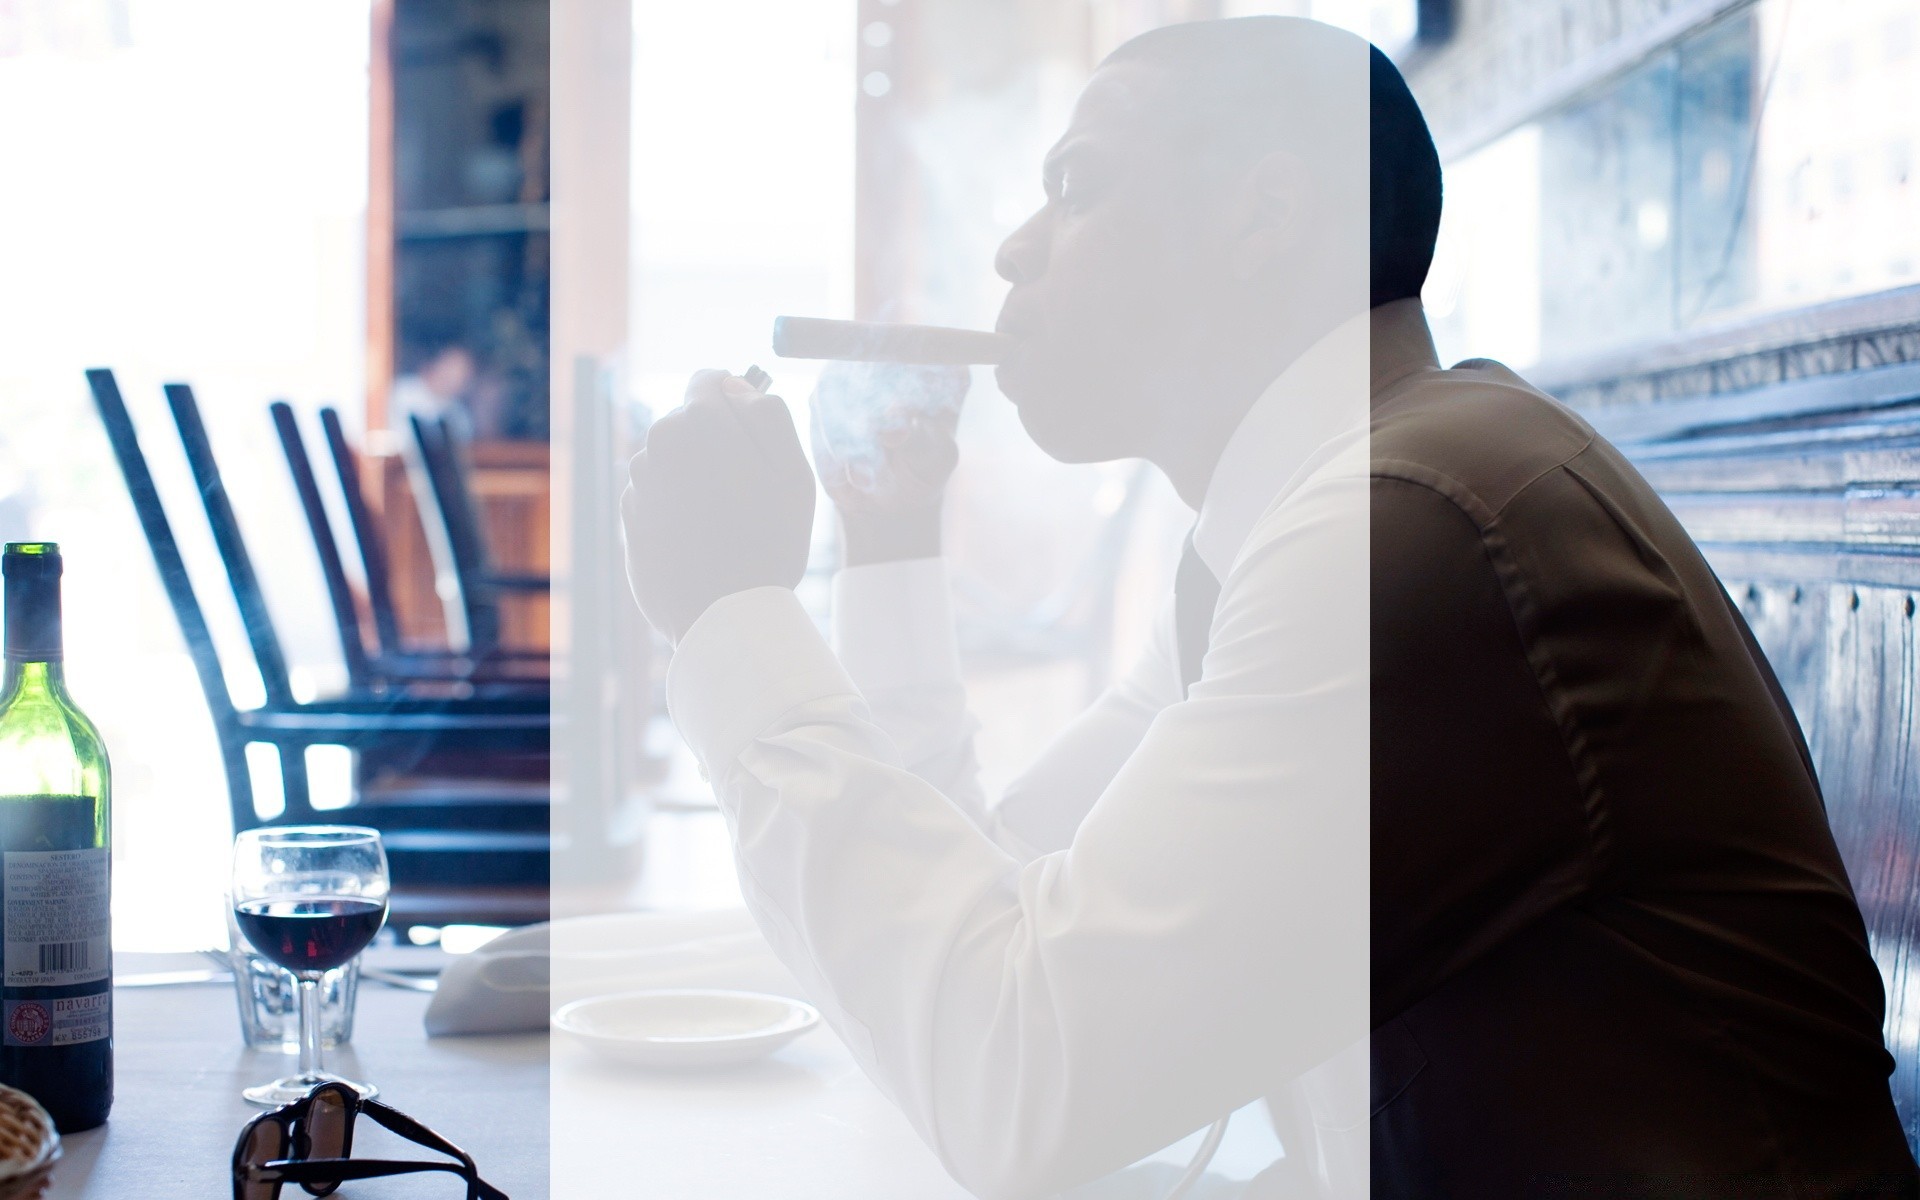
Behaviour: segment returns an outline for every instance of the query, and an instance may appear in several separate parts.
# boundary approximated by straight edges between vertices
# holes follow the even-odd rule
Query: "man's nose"
[[[1015,285],[1033,281],[1044,271],[1047,253],[1044,220],[1047,210],[1043,207],[1004,240],[997,251],[994,263],[996,273],[1006,282]]]

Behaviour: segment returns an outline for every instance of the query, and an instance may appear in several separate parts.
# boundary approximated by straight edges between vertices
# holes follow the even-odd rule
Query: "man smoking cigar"
[[[1495,362],[1438,363],[1419,302],[1441,210],[1440,168],[1418,109],[1393,66],[1351,36],[1303,20],[1255,18],[1167,27],[1127,43],[1098,69],[1045,165],[1046,204],[1002,246],[996,266],[1010,286],[998,330],[1017,339],[997,377],[1037,444],[1062,461],[1147,458],[1199,513],[1155,644],[1002,798],[979,793],[937,541],[951,426],[932,421],[890,449],[915,482],[891,507],[830,476],[848,537],[830,650],[791,594],[804,566],[814,487],[782,404],[718,373],[701,374],[634,463],[626,510],[630,578],[645,613],[676,644],[668,704],[730,816],[744,893],[762,929],[862,1064],[962,1183],[985,1196],[1046,1195],[1116,1169],[1266,1095],[1287,1153],[1266,1194],[1361,1196],[1915,1196],[1920,1183],[1888,1091],[1882,986],[1794,719],[1737,611],[1677,522],[1631,466],[1580,420]]]

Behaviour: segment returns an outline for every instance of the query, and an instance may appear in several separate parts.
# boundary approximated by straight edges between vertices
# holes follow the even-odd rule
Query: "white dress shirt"
[[[681,641],[668,674],[668,708],[708,774],[733,832],[743,893],[763,932],[876,1083],[898,1103],[956,1179],[981,1195],[1043,1195],[1127,1165],[1340,1055],[1338,1071],[1310,1087],[1319,1124],[1364,1132],[1368,1006],[1368,396],[1433,362],[1418,302],[1402,302],[1347,323],[1302,356],[1259,398],[1225,449],[1202,505],[1194,546],[1222,585],[1200,678],[1183,698],[1169,603],[1140,662],[1069,726],[996,803],[981,794],[942,561],[927,559],[846,569],[835,582],[835,654],[789,590],[758,588],[717,601]]]

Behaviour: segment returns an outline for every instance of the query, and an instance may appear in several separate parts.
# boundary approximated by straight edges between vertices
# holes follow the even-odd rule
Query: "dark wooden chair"
[[[464,449],[443,419],[415,414],[408,417],[412,439],[407,458],[410,478],[443,596],[450,596],[447,623],[468,650],[483,655],[498,649],[501,639],[501,599],[508,594],[544,593],[550,589],[549,576],[501,571],[492,564],[478,507],[471,489]]]
[[[320,565],[351,689],[361,692],[384,691],[389,681],[387,675],[377,674],[360,618],[359,608],[309,459],[291,405],[277,400],[269,409]]]
[[[544,747],[536,751],[516,746],[486,751],[455,742],[441,744],[424,740],[389,750],[368,746],[359,752],[357,775],[364,791],[370,780],[381,779],[380,798],[419,800],[438,795],[451,804],[458,798],[472,803],[500,799],[522,804],[545,804],[548,758]],[[165,393],[218,550],[263,678],[270,672],[283,680],[286,672],[279,641],[190,386],[171,383]],[[435,702],[440,711],[481,715],[507,713],[545,716],[551,710],[547,692],[535,690],[488,697],[438,696]],[[362,694],[362,702],[379,703],[396,698]],[[505,789],[497,780],[510,777],[516,785]],[[449,777],[466,777],[467,786],[456,786]],[[477,775],[480,787],[470,786]]]
[[[360,796],[346,809],[315,810],[307,776],[306,749],[317,744],[343,746],[358,752],[429,754],[457,747],[485,753],[509,751],[546,755],[551,722],[544,706],[398,697],[345,697],[308,703],[294,700],[283,655],[188,388],[171,386],[167,393],[211,521],[267,698],[258,708],[239,709],[227,687],[223,666],[121,393],[110,370],[89,370],[88,381],[213,718],[228,784],[234,827],[346,820],[378,827],[386,840],[394,877],[393,922],[398,926],[462,922],[517,923],[545,918],[548,908],[548,805],[519,799],[427,798],[393,803],[368,803]],[[246,748],[271,744],[278,753],[285,808],[269,819],[258,811]]]
[[[321,495],[319,481],[293,409],[283,401],[272,403],[269,410],[321,568],[351,687],[369,693],[430,690],[485,697],[545,699],[549,694],[546,656],[522,656],[507,664],[444,650],[410,650],[401,645],[393,609],[384,543],[370,519],[357,479],[358,466],[340,433],[338,415],[330,409],[322,411],[330,442],[337,442],[335,458],[350,519],[357,529],[362,524],[360,557],[376,631],[371,638],[346,569],[345,557]]]
[[[391,583],[390,562],[383,534],[367,502],[361,486],[360,462],[346,439],[338,411],[328,405],[320,409],[321,424],[346,509],[362,567],[370,613],[373,620],[377,647],[382,654],[399,655],[408,649],[401,636]]]
[[[369,640],[299,424],[290,405],[277,401],[269,409],[322,569],[352,689],[369,694],[454,695],[491,700],[520,699],[536,708],[550,702],[547,656],[521,655],[503,664],[497,655],[479,660],[447,650],[385,649]],[[545,755],[513,754],[490,755],[459,751],[395,758],[374,752],[361,752],[356,761],[356,778],[363,795],[383,802],[436,796],[481,799],[509,793],[529,800],[546,798],[551,765]],[[358,466],[341,432],[337,412],[323,411],[351,522],[366,525],[367,542],[360,552],[370,595],[383,594],[387,623],[397,629],[391,608],[385,551],[358,485]],[[369,606],[383,612],[381,600]]]

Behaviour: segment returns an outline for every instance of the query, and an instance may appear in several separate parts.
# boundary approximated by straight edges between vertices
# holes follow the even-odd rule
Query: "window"
[[[227,792],[205,705],[83,380],[87,366],[116,368],[196,580],[223,579],[156,384],[167,378],[193,382],[247,534],[299,680],[319,690],[340,670],[318,573],[296,506],[264,409],[275,395],[355,406],[363,390],[365,218],[368,155],[368,4],[262,5],[246,0],[63,0],[59,5],[0,5],[0,112],[0,155],[10,185],[1,192],[0,345],[0,539],[44,538],[64,544],[67,668],[78,701],[100,726],[115,764],[115,940],[122,949],[181,950],[218,944],[224,928],[219,901],[229,859]],[[221,594],[201,591],[231,662],[246,662],[238,619]],[[245,703],[258,678],[231,680]]]
[[[1920,12],[1903,0],[1858,0],[1841,6],[1762,0],[1677,42],[1660,54],[1448,166],[1448,208],[1427,300],[1444,354],[1502,356],[1514,366],[1574,360],[1771,312],[1920,282],[1920,194],[1912,183],[1914,147],[1920,140],[1920,75],[1908,69]]]
[[[1315,19],[1350,30],[1368,38],[1390,57],[1398,59],[1418,46],[1445,40],[1452,33],[1452,0],[1312,0],[1308,14]]]

